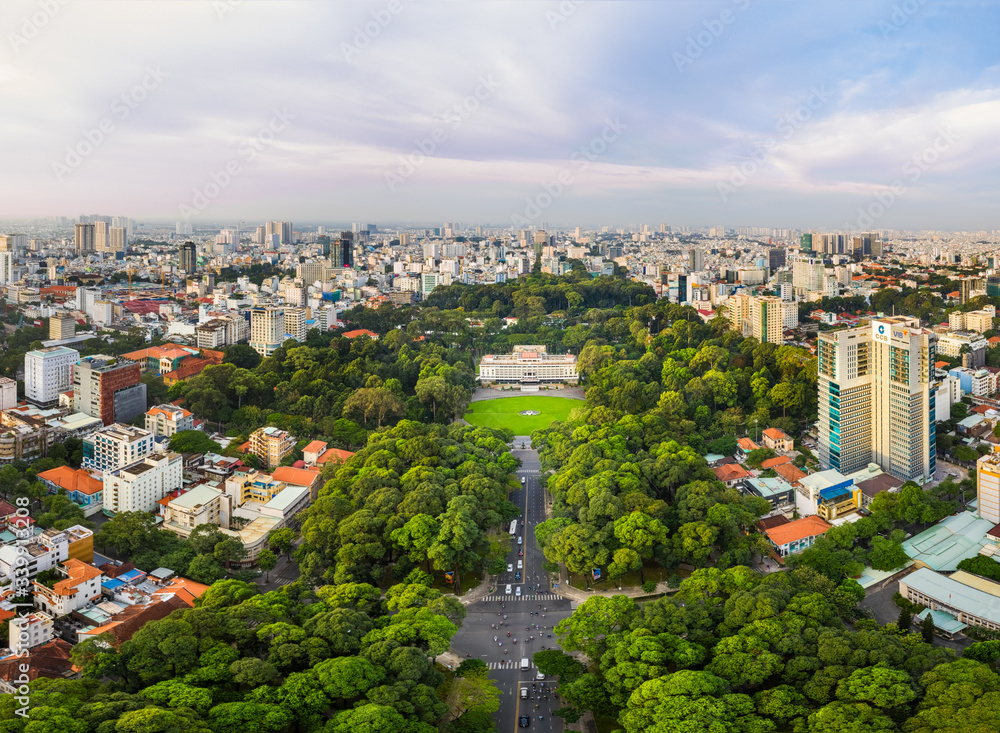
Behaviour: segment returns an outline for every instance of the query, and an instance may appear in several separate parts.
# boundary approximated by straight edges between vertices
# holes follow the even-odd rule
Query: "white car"
[[[523,569],[523,562],[522,560],[518,560],[517,563],[517,569],[519,570]]]
[[[508,595],[512,593],[512,585],[508,584],[505,589],[505,594],[509,594]]]
[[[522,476],[521,479],[520,478],[522,484],[525,484],[526,482],[526,478]]]
[[[516,589],[515,594],[515,596],[520,597],[521,595],[521,588],[519,585]]]
[[[523,538],[522,536],[518,536],[517,540],[517,544],[520,545],[524,544],[523,543]]]
[[[545,679],[545,675],[543,673],[539,672],[538,672],[535,679],[540,681]]]
[[[507,565],[507,572],[512,572],[513,570],[513,565],[509,563]]]

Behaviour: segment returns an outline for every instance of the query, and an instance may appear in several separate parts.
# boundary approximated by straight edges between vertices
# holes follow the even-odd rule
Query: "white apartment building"
[[[54,568],[72,556],[91,560],[93,556],[93,532],[80,525],[75,525],[64,530],[47,529],[21,545],[12,544],[0,546],[0,581],[12,581],[16,578],[34,578],[37,574]]]
[[[0,411],[12,409],[17,405],[17,381],[5,377],[0,377]]]
[[[285,308],[271,306],[257,306],[251,309],[251,323],[250,346],[264,357],[268,357],[282,345],[287,331],[285,325]]]
[[[982,337],[980,333],[959,331],[942,334],[938,337],[938,344],[937,353],[946,356],[954,358],[960,356],[962,347],[968,346],[971,351],[977,351],[981,349],[985,349],[988,345],[988,341]]]
[[[18,652],[36,647],[52,641],[54,625],[53,618],[40,610],[24,616],[16,616],[10,620],[8,625],[9,633],[9,644],[11,650]]]
[[[223,491],[206,484],[201,484],[169,502],[163,512],[164,521],[161,528],[174,533],[183,539],[187,539],[195,528],[201,524],[209,524],[229,528],[231,509],[230,497]]]
[[[421,286],[421,282],[420,278],[405,276],[396,278],[393,282],[394,286],[403,291],[415,292],[420,292]]]
[[[868,326],[819,334],[817,350],[819,379],[819,443],[820,463],[824,469],[832,468],[846,474],[862,469],[869,463],[875,463],[888,473],[904,481],[914,479],[921,483],[933,474],[936,467],[936,382],[934,378],[936,335],[920,326],[916,318],[890,317],[874,321]]]
[[[105,325],[113,323],[115,311],[114,302],[103,300],[97,300],[94,303],[91,315],[95,323]]]
[[[104,472],[116,470],[142,460],[153,452],[155,443],[152,431],[116,423],[97,431],[84,442],[83,466]]]
[[[134,511],[151,512],[155,510],[158,502],[170,492],[181,488],[183,484],[182,470],[183,466],[182,457],[174,452],[160,455],[148,457],[141,461],[117,470],[105,472],[103,480],[104,492],[104,513],[111,514],[122,511]]]
[[[286,336],[301,342],[305,340],[308,327],[307,323],[308,315],[306,308],[296,307],[294,308],[285,308],[285,328]]]
[[[177,406],[168,404],[161,404],[152,408],[145,413],[145,430],[156,436],[162,436],[169,437],[180,431],[194,429],[193,416],[191,412]]]
[[[513,353],[508,355],[486,355],[481,359],[478,381],[487,382],[528,384],[551,383],[577,383],[579,378],[577,371],[577,357],[571,353],[554,355],[547,354],[545,345],[519,345],[514,347]]]
[[[99,569],[90,564],[71,557],[58,568],[64,579],[55,582],[51,587],[42,584],[35,580],[33,584],[34,601],[37,607],[53,617],[64,616],[85,606],[92,601],[100,600],[102,593],[101,584],[104,577]]]
[[[55,346],[27,352],[25,356],[25,397],[28,402],[40,408],[48,408],[58,404],[60,393],[73,390],[72,370],[80,355],[76,350],[60,346]]]
[[[213,319],[199,325],[195,328],[196,346],[200,349],[217,349],[225,347],[227,345],[227,323],[218,319]]]
[[[825,266],[822,259],[814,259],[808,258],[796,260],[793,266],[793,286],[797,293],[802,294],[811,291],[823,291],[825,287]]]

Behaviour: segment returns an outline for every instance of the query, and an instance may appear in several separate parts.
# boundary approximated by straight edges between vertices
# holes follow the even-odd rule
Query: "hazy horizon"
[[[155,222],[259,221],[482,222],[484,226],[625,226],[624,222],[692,226],[971,231],[1000,229],[995,209],[1000,89],[993,8],[965,3],[841,2],[821,5],[743,0],[716,2],[545,2],[496,0],[472,3],[390,0],[383,2],[68,2],[7,2],[0,14],[5,31],[0,58],[4,175],[0,217],[17,218],[111,212]]]

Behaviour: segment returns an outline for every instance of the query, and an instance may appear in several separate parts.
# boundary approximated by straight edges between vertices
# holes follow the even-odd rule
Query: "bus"
[[[517,520],[513,520],[510,525],[510,527],[509,532],[511,536],[515,536],[517,532]]]

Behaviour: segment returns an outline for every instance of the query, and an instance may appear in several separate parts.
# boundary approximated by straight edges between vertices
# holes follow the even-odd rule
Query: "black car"
[[[530,723],[530,717],[526,716],[520,716],[519,721],[519,727],[525,728],[529,727]]]

